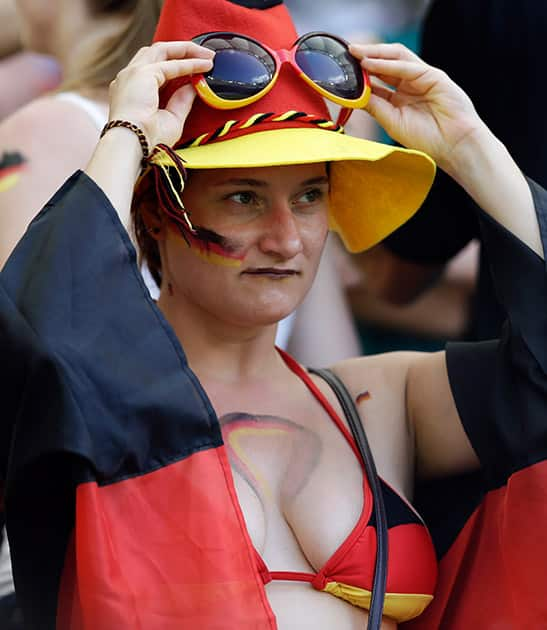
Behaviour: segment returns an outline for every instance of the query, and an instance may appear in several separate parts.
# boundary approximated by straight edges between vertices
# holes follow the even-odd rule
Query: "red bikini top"
[[[256,557],[259,572],[265,584],[273,580],[284,580],[308,582],[316,589],[327,592],[368,610],[370,605],[376,553],[376,535],[372,495],[359,452],[350,433],[326,398],[299,364],[287,354],[280,351],[281,356],[292,371],[299,376],[326,411],[343,435],[363,467],[363,507],[359,520],[346,539],[317,573],[308,573],[284,571],[270,571],[258,553]],[[419,616],[432,600],[437,578],[437,562],[432,541],[424,523],[408,502],[399,495],[385,482],[380,480],[387,512],[389,553],[386,595],[384,605],[384,614],[400,622]]]

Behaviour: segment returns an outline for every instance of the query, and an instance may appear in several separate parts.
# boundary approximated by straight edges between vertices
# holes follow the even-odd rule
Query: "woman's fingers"
[[[385,83],[396,88],[404,81],[408,83],[419,82],[432,69],[414,53],[401,44],[367,44],[363,45],[350,45],[350,51],[355,57],[360,60],[363,67],[371,76],[375,76]]]
[[[128,66],[138,66],[173,59],[195,58],[208,59],[213,59],[215,54],[214,52],[193,42],[187,41],[156,42],[150,46],[141,48],[135,55]]]
[[[172,59],[144,64],[131,65],[122,70],[112,85],[132,86],[131,90],[138,96],[135,90],[141,90],[143,103],[149,93],[149,89],[156,89],[151,82],[154,82],[157,88],[161,87],[167,82],[171,80],[183,77],[189,77],[193,75],[207,72],[212,68],[213,62],[211,58],[188,58],[184,59]]]
[[[363,67],[372,75],[376,76],[385,82],[391,85],[397,85],[402,81],[413,82],[420,79],[429,71],[429,67],[423,63],[404,60],[378,59],[367,58],[362,59]]]
[[[371,85],[372,90],[372,94],[389,102],[391,101],[396,92],[388,88],[373,81]]]
[[[179,88],[174,92],[165,106],[166,110],[172,113],[181,120],[185,120],[190,111],[196,95],[196,93],[192,86],[187,84]]]
[[[394,93],[384,88],[379,88],[375,87],[367,104],[365,110],[374,117],[377,122],[390,134],[394,121],[394,117],[398,116],[398,109],[391,104],[391,97]]]
[[[189,76],[206,72],[212,69],[213,64],[212,59],[206,58],[190,58],[186,59],[173,59],[156,63],[149,66],[150,70],[154,70],[159,86],[161,86],[166,82],[180,77]]]
[[[350,52],[359,59],[365,58],[370,59],[376,58],[381,59],[420,61],[419,57],[403,45],[399,43],[385,44],[387,43],[373,43],[369,44],[350,44]]]

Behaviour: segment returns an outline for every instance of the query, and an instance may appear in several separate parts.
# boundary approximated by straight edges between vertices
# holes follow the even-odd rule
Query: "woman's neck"
[[[276,324],[251,327],[236,326],[213,317],[202,311],[198,313],[191,313],[186,309],[178,308],[169,297],[162,294],[158,301],[158,306],[174,330],[184,349],[189,364],[199,377],[204,380],[213,380],[226,383],[240,384],[268,378],[285,365],[275,348]]]

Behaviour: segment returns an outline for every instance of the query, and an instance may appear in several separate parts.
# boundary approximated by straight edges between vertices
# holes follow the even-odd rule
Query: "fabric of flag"
[[[547,600],[544,595],[547,582],[547,269],[545,261],[487,215],[481,214],[481,226],[498,297],[508,316],[501,340],[473,343],[450,344],[447,349],[447,363],[451,388],[461,420],[481,463],[485,488],[469,488],[476,496],[473,508],[447,519],[445,531],[432,532],[439,551],[439,579],[434,601],[421,617],[400,626],[409,630],[528,629],[538,630],[547,627]],[[544,250],[547,251],[547,193],[530,179]]]
[[[140,275],[133,246],[109,201],[86,174],[75,173],[31,224],[0,276],[0,363],[3,407],[0,428],[0,470],[18,599],[29,630],[173,630],[182,628],[275,630],[276,623],[254,563],[253,550],[238,502],[218,422],[207,396],[188,365],[178,339],[150,297]],[[500,296],[510,316],[502,341],[448,347],[448,364],[451,386],[461,418],[492,488],[465,522],[440,561],[440,580],[435,600],[421,617],[400,627],[425,629],[502,628],[542,628],[547,617],[547,606],[543,593],[547,575],[547,463],[547,289],[545,262],[489,217],[481,217]],[[547,249],[547,193],[532,184],[544,245]]]
[[[138,269],[134,249],[112,206],[94,183],[81,172],[73,177],[35,219],[0,276],[0,347],[4,406],[0,439],[7,522],[18,601],[29,629],[94,630],[207,628],[270,629],[276,626],[256,567],[254,553],[237,499],[218,423],[208,398],[190,369],[177,338],[149,296]]]

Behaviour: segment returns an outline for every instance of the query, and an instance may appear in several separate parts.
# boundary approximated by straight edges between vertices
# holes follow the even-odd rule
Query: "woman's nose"
[[[260,241],[260,248],[262,252],[279,257],[282,259],[288,259],[292,258],[302,251],[303,246],[298,222],[288,201],[280,201],[270,208],[265,218],[265,223]]]

